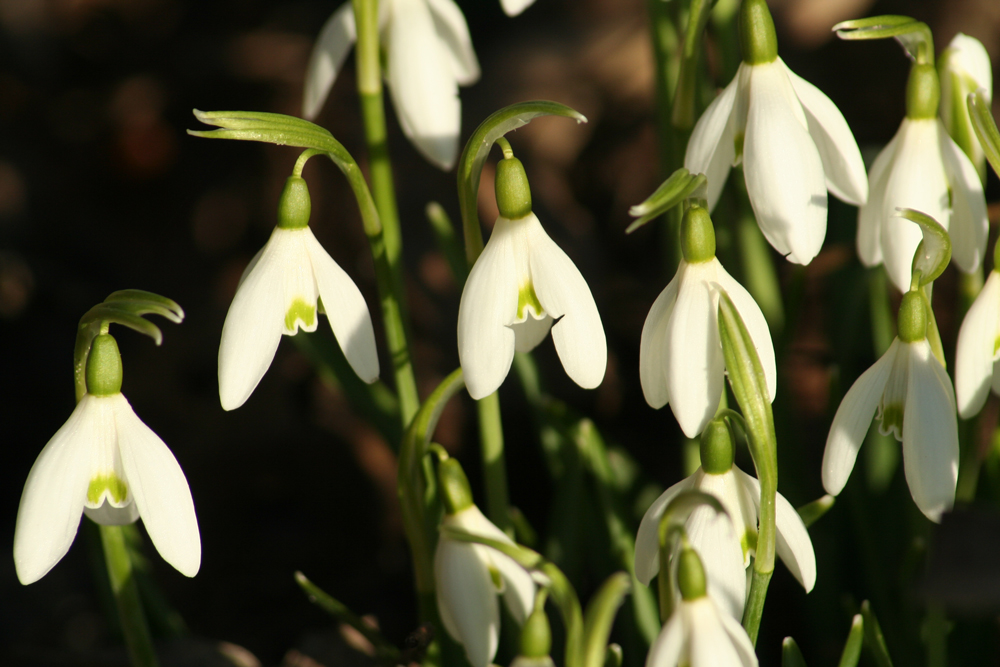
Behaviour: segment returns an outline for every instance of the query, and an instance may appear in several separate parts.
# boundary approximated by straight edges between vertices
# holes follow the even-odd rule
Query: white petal
[[[90,454],[100,437],[94,397],[87,395],[80,401],[67,421],[46,444],[29,472],[19,505],[14,537],[14,561],[18,579],[25,585],[35,582],[51,570],[68,551],[77,533],[91,476]]]
[[[975,87],[986,87],[988,98],[992,98],[992,69],[990,57],[984,46],[978,39],[958,32],[948,46],[949,56],[948,64],[950,69],[963,72],[975,82]]]
[[[822,162],[815,144],[798,116],[802,111],[784,69],[776,63],[753,66],[750,81],[750,96],[744,152],[744,172],[749,197],[761,230],[772,246],[794,263],[807,264],[817,255],[825,238],[827,214],[827,194]]]
[[[725,614],[715,608],[709,596],[683,603],[682,611],[688,614],[690,631],[689,638],[689,663],[691,667],[735,666],[742,664],[740,657],[729,638],[729,634],[723,626],[721,619]]]
[[[194,577],[200,568],[201,548],[200,536],[192,498],[186,478],[174,455],[158,436],[138,418],[123,395],[118,394],[105,400],[112,400],[118,433],[118,441],[128,486],[150,539],[163,559],[187,577]]]
[[[425,158],[444,170],[450,170],[457,156],[460,125],[460,104],[457,84],[450,59],[439,39],[428,5],[424,1],[398,0],[393,5],[393,10],[386,29],[386,43],[388,54],[387,78],[395,109],[403,131]]]
[[[581,387],[589,389],[597,387],[603,380],[607,365],[607,348],[605,334],[599,313],[588,285],[575,265],[561,248],[547,235],[534,214],[530,213],[524,221],[527,234],[531,277],[541,307],[555,320],[551,330],[554,345],[566,372]]]
[[[859,207],[857,235],[857,251],[862,264],[868,267],[876,266],[882,263],[881,233],[883,204],[886,186],[903,130],[902,125],[895,135],[877,156],[872,166],[869,181],[870,187],[868,201]]]
[[[903,429],[903,454],[905,475],[912,496],[919,509],[932,521],[938,522],[943,511],[950,510],[954,503],[959,453],[955,401],[951,383],[943,368],[933,355],[927,341],[912,344]]]
[[[499,218],[483,251],[471,270],[462,293],[459,307],[457,336],[460,361],[469,393],[476,400],[495,392],[508,374],[514,355],[515,335],[508,325],[514,321],[517,310],[519,279],[515,271],[510,224],[505,218]]]
[[[708,180],[707,184],[709,209],[713,209],[719,198],[729,172],[735,159],[734,130],[731,118],[738,87],[739,76],[736,76],[724,90],[713,100],[700,117],[693,130],[685,152],[684,165],[691,173],[704,173]]]
[[[994,365],[996,341],[1000,332],[1000,273],[992,270],[985,284],[964,318],[958,336],[955,360],[955,384],[957,403],[960,416],[964,419],[969,419],[979,413],[983,406],[990,390]]]
[[[676,667],[681,661],[687,639],[686,635],[687,631],[684,621],[678,609],[673,612],[650,647],[645,663],[646,667]]]
[[[451,636],[463,645],[472,667],[489,667],[497,650],[499,626],[499,611],[495,588],[486,564],[480,558],[474,545],[441,538],[438,543],[434,562],[437,602],[443,624]]]
[[[740,541],[733,524],[738,518],[718,513],[710,507],[699,507],[692,512],[685,525],[690,542],[701,558],[707,580],[708,594],[713,598],[723,611],[735,618],[741,618],[746,600],[747,581],[744,555]],[[712,493],[702,485],[701,490]]]
[[[674,277],[662,291],[652,305],[645,321],[641,335],[640,348],[640,380],[645,399],[651,407],[658,409],[667,403],[669,399],[667,380],[669,374],[667,353],[668,341],[666,334],[668,323],[672,314],[682,273],[685,269],[686,263],[682,258]]]
[[[367,305],[359,289],[343,269],[330,257],[308,227],[302,231],[323,307],[335,336],[352,368],[363,381],[371,384],[378,378],[379,364],[372,322]]]
[[[717,300],[710,285],[717,276],[714,265],[708,262],[688,266],[678,290],[676,301],[667,329],[667,366],[670,372],[667,382],[671,408],[685,435],[690,438],[696,438],[716,412],[724,385],[724,373],[725,365],[717,323]]]
[[[303,107],[303,116],[310,120],[316,117],[322,107],[351,47],[357,38],[352,3],[348,0],[332,14],[319,33],[307,68]]]
[[[659,538],[658,533],[660,520],[667,506],[680,492],[691,488],[693,478],[689,477],[671,486],[657,498],[647,510],[642,519],[636,537],[634,559],[634,568],[637,579],[647,586],[660,571],[659,553]]]
[[[494,566],[500,573],[505,584],[503,596],[508,609],[519,624],[523,624],[526,619],[533,609],[536,587],[530,573],[508,556],[491,549],[489,549],[490,558]]]
[[[764,371],[769,397],[772,403],[776,395],[776,366],[774,349],[768,325],[758,305],[746,289],[737,281],[719,264],[717,280],[730,297],[746,326],[754,345]]]
[[[427,0],[438,36],[450,61],[456,81],[460,85],[465,86],[476,82],[480,76],[480,69],[464,15],[453,0]]]
[[[553,318],[547,314],[537,319],[533,316],[533,309],[528,308],[529,313],[523,322],[516,322],[509,327],[515,332],[515,351],[520,352],[530,352],[546,337],[553,324]]]
[[[719,615],[722,624],[739,656],[740,660],[739,664],[743,667],[757,667],[758,661],[754,651],[754,647],[749,638],[745,630],[738,621],[723,614]]]
[[[284,274],[288,260],[295,261],[295,246],[289,243],[285,231],[276,228],[253,269],[247,276],[237,291],[224,323],[219,352],[219,383],[221,404],[224,409],[231,410],[240,407],[252,393],[272,361],[282,334],[286,308]]]
[[[982,184],[975,166],[961,149],[947,133],[939,120],[939,144],[951,197],[951,220],[949,230],[952,243],[952,259],[963,272],[970,273],[979,269],[986,251],[989,226],[986,206]]]
[[[833,420],[828,437],[822,463],[822,477],[825,490],[832,495],[838,495],[843,488],[854,466],[858,451],[867,433],[889,377],[900,341],[896,338],[883,356],[854,382],[842,401]]]
[[[806,115],[809,133],[817,147],[822,162],[827,188],[840,199],[857,206],[864,203],[868,196],[868,181],[863,161],[855,139],[843,115],[830,99],[817,88],[791,71],[785,66],[786,72]]]
[[[534,0],[501,0],[501,4],[504,11],[507,15],[512,17],[518,15],[522,12],[529,6],[533,4]]]

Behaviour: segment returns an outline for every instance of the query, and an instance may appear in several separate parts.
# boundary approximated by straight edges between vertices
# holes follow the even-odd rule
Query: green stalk
[[[382,85],[377,0],[352,0],[357,28],[356,62],[358,87],[366,141],[369,153],[369,167],[372,184],[372,195],[382,224],[381,247],[388,270],[388,277],[379,276],[379,285],[388,342],[393,361],[402,423],[405,429],[420,406],[406,328],[407,310],[401,262],[402,241],[388,146]],[[371,238],[373,256],[376,252],[376,243]]]
[[[487,517],[502,530],[510,534],[512,529],[510,518],[507,479],[504,455],[504,441],[498,393],[495,392],[477,402],[483,472],[485,485]]]
[[[114,595],[121,625],[131,664],[135,667],[154,667],[158,665],[150,634],[134,577],[131,562],[126,545],[122,525],[99,525],[101,539],[112,591]]]

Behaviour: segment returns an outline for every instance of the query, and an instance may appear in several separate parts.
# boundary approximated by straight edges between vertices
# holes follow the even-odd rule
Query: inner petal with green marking
[[[740,540],[743,553],[745,560],[749,554],[755,553],[757,544],[758,536],[757,532],[751,529],[747,529],[744,533]]]
[[[879,429],[883,436],[891,434],[898,440],[902,441],[902,436],[904,412],[904,406],[900,403],[893,403],[882,406],[881,423]]]
[[[284,323],[285,325],[285,331],[293,334],[297,332],[300,322],[303,329],[308,330],[313,330],[316,325],[316,306],[308,304],[302,297],[296,297],[286,312]]]
[[[106,498],[115,506],[120,506],[124,504],[128,494],[128,488],[124,480],[112,473],[98,475],[90,481],[87,492],[87,504],[93,507],[99,507]]]
[[[1000,335],[995,338],[994,345],[993,356],[994,362],[1000,355]]]
[[[527,309],[530,308],[533,312],[534,319],[540,319],[546,314],[539,301],[534,289],[532,282],[530,280],[519,287],[516,321],[521,323],[527,319],[528,315]]]

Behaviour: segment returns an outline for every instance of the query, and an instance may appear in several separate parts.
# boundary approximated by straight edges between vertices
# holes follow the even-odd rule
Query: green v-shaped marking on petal
[[[520,287],[518,296],[517,319],[522,320],[527,318],[526,308],[531,307],[538,319],[546,314],[540,303],[534,290],[532,282],[530,280]]]
[[[285,315],[285,326],[286,330],[295,330],[297,321],[301,321],[304,328],[314,327],[316,320],[316,307],[305,302],[306,301],[298,296],[292,303]]]
[[[90,481],[87,492],[87,502],[93,505],[97,505],[101,500],[103,494],[107,491],[113,503],[120,504],[126,499],[127,493],[127,484],[113,473],[109,475],[99,475]]]

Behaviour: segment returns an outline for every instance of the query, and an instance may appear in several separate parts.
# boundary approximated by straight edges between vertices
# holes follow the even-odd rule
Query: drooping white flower
[[[401,127],[414,146],[432,163],[446,171],[452,167],[457,156],[461,109],[457,86],[470,85],[478,80],[480,71],[464,16],[453,0],[381,0],[379,4],[379,27],[387,58],[386,80]],[[345,2],[324,25],[317,39],[307,71],[303,107],[303,116],[310,120],[318,114],[356,38],[356,26],[351,2]]]
[[[200,536],[192,498],[186,478],[174,456],[160,438],[138,418],[119,390],[104,394],[86,394],[79,402],[70,417],[45,446],[29,472],[18,510],[14,540],[14,562],[19,581],[25,585],[35,582],[51,570],[68,551],[76,535],[83,512],[99,524],[120,525],[131,523],[141,517],[151,540],[162,557],[185,576],[192,577],[199,571],[201,556]]]
[[[825,237],[827,218],[827,190],[848,203],[860,206],[868,197],[868,182],[860,152],[845,119],[830,99],[814,86],[793,73],[777,55],[773,24],[764,1],[742,2],[740,12],[742,23],[747,15],[757,12],[761,20],[748,22],[765,30],[766,34],[751,36],[737,75],[705,111],[696,124],[687,147],[683,165],[692,173],[704,173],[707,178],[709,209],[715,208],[731,166],[743,161],[748,195],[761,231],[773,247],[793,263],[808,264],[818,253]]]
[[[508,374],[515,351],[526,352],[537,346],[551,329],[554,345],[566,372],[581,388],[596,388],[603,380],[607,363],[607,346],[602,322],[589,287],[574,263],[546,233],[530,207],[530,193],[526,204],[515,206],[505,203],[502,184],[507,170],[502,168],[517,162],[515,175],[523,192],[528,193],[527,181],[520,163],[513,157],[499,161],[497,176],[497,199],[501,214],[483,251],[470,272],[460,299],[457,334],[459,355],[468,391],[473,398],[480,399],[496,391]]]
[[[534,3],[534,0],[501,0],[501,4],[504,11],[509,17],[517,16]]]
[[[1000,395],[1000,375],[997,371],[1000,348],[997,343],[1000,339],[1000,273],[995,268],[990,274],[983,287],[966,314],[959,332],[955,360],[955,389],[959,414],[964,419],[970,419],[982,410],[991,388],[995,394]]]
[[[487,546],[453,540],[443,532],[435,551],[434,566],[438,609],[445,628],[451,636],[463,645],[472,667],[488,667],[492,662],[498,646],[500,619],[497,595],[501,593],[508,609],[519,624],[523,624],[533,607],[536,586],[528,572],[509,557]],[[510,538],[485,517],[474,504],[455,513],[445,515],[442,525],[491,539],[513,544]]]
[[[320,311],[326,313],[335,336],[351,366],[361,379],[369,383],[378,378],[379,367],[371,318],[366,304],[357,286],[322,247],[308,226],[292,229],[277,226],[264,247],[246,269],[224,323],[219,353],[219,384],[222,407],[227,410],[238,408],[246,401],[270,366],[282,334],[293,335],[300,329],[310,332],[316,330]]]
[[[967,155],[980,172],[984,176],[985,156],[971,124],[967,102],[967,95],[979,89],[984,89],[986,98],[991,100],[993,91],[992,68],[989,55],[982,43],[974,37],[958,33],[940,56],[939,63],[941,92],[940,115],[945,126],[956,141],[967,147]]]
[[[874,416],[880,420],[880,432],[887,436],[891,432],[902,444],[905,476],[915,504],[931,520],[937,522],[943,512],[951,508],[954,502],[959,457],[955,394],[946,371],[934,355],[925,336],[924,306],[918,293],[908,291],[900,308],[899,325],[900,334],[881,358],[858,378],[844,397],[832,423],[823,458],[822,471],[823,484],[828,494],[837,495],[842,490],[853,468],[858,452]]]

